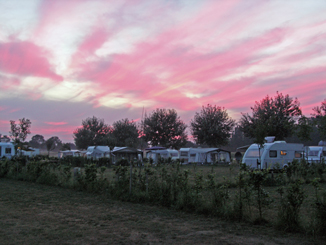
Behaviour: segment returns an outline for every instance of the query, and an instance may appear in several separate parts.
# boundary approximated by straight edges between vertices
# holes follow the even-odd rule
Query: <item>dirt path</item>
[[[273,229],[221,221],[191,214],[186,214],[163,208],[144,205],[127,203],[105,199],[99,196],[65,189],[6,179],[0,179],[0,244],[297,244],[321,244],[323,243],[295,234],[281,234]]]

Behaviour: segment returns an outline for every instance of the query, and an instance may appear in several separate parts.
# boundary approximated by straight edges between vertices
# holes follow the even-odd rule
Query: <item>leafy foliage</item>
[[[29,146],[36,148],[41,148],[41,146],[45,144],[45,141],[44,136],[37,134],[33,136],[29,142]]]
[[[206,144],[210,146],[217,146],[226,145],[231,135],[231,131],[235,125],[235,120],[231,119],[225,109],[217,106],[213,106],[209,104],[205,108],[203,105],[201,112],[195,114],[194,118],[191,122],[191,128],[192,134],[197,144]]]
[[[186,144],[187,140],[187,136],[185,131],[187,127],[185,123],[178,117],[177,112],[173,109],[157,109],[152,112],[150,116],[146,117],[142,123],[143,125],[143,138],[153,146],[159,145],[165,147],[170,147],[178,149]]]
[[[108,133],[110,132],[111,128],[106,124],[105,124],[103,119],[100,119],[94,116],[92,118],[88,118],[82,121],[82,127],[77,129],[73,132],[74,136],[74,140],[77,148],[80,149],[87,149],[88,146],[106,145],[108,138]]]
[[[135,122],[126,118],[120,120],[113,123],[113,127],[112,131],[109,135],[110,141],[109,145],[113,144],[112,145],[120,147],[126,146],[131,147],[137,147],[138,143],[138,136],[139,136],[137,127]]]
[[[24,146],[23,142],[26,140],[27,136],[27,135],[31,133],[30,129],[31,125],[31,121],[29,119],[21,118],[23,119],[19,119],[19,124],[16,124],[14,120],[10,120],[10,125],[11,131],[8,133],[10,133],[10,137],[15,143],[15,145],[16,151],[18,147],[23,148]]]
[[[324,139],[326,139],[326,98],[321,104],[320,108],[319,106],[313,108],[314,113],[313,115],[315,118],[316,124],[318,128],[318,130]]]
[[[255,139],[256,143],[263,144],[265,136],[275,136],[275,140],[282,140],[287,137],[291,136],[294,133],[295,127],[296,118],[302,115],[301,109],[299,108],[300,104],[297,99],[293,99],[287,95],[284,96],[283,94],[277,92],[277,94],[274,98],[267,96],[259,102],[255,103],[254,107],[251,107],[252,112],[252,116],[248,114],[242,114],[242,116],[239,123],[240,129],[244,132],[245,136]]]

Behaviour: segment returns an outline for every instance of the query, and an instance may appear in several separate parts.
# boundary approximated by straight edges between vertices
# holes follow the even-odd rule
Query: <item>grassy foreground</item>
[[[48,186],[27,182],[0,178],[0,244],[323,244],[324,241],[316,240],[297,234],[284,234],[270,227],[227,222],[194,214],[187,214],[160,207],[128,203],[112,200],[100,195],[76,191],[53,186]]]

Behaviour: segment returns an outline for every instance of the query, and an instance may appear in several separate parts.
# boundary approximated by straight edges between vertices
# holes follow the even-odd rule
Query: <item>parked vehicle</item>
[[[269,141],[269,143],[265,143],[262,147],[257,144],[252,144],[246,151],[242,159],[242,163],[247,165],[249,167],[255,169],[260,169],[286,168],[290,162],[291,162],[295,159],[299,160],[303,158],[304,154],[304,145],[295,143],[287,143],[284,141],[277,141],[273,142]]]
[[[0,158],[6,157],[4,158],[9,158],[9,159],[15,155],[15,149],[14,145],[10,142],[0,142]]]
[[[309,163],[321,163],[321,162],[326,160],[326,146],[308,146],[306,149],[306,158]]]

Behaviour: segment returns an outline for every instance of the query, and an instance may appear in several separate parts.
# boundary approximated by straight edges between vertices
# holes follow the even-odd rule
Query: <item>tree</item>
[[[41,148],[43,144],[44,146],[45,142],[44,136],[37,134],[33,136],[29,142],[29,146],[36,148]]]
[[[228,144],[228,140],[231,136],[231,132],[235,125],[235,120],[231,119],[225,109],[217,106],[208,104],[207,107],[203,106],[200,113],[196,112],[193,120],[191,120],[190,126],[193,137],[197,144],[206,144],[211,147],[215,147],[224,145]]]
[[[300,140],[305,141],[310,141],[311,139],[311,134],[313,131],[313,126],[311,122],[312,121],[307,118],[308,117],[302,116],[303,117],[299,118],[297,126],[297,135]]]
[[[326,98],[321,104],[320,108],[319,106],[313,108],[314,113],[311,115],[314,116],[316,126],[318,127],[318,130],[323,138],[323,140],[326,139]]]
[[[301,109],[299,108],[300,104],[296,97],[294,100],[288,95],[283,96],[283,94],[277,92],[277,94],[274,98],[267,96],[259,102],[256,101],[254,107],[251,107],[252,115],[246,114],[242,114],[239,124],[241,131],[244,132],[245,136],[254,139],[257,144],[263,145],[265,136],[275,136],[275,140],[282,140],[287,137],[291,136],[294,133],[296,120],[302,115]]]
[[[16,124],[14,120],[10,120],[11,131],[9,132],[10,134],[10,138],[14,141],[20,140],[18,141],[23,142],[24,142],[27,137],[27,135],[31,133],[30,129],[31,125],[31,121],[29,119],[21,118],[23,119],[19,119],[19,124]]]
[[[71,146],[70,143],[63,143],[60,149],[61,151],[70,150],[71,150]]]
[[[61,147],[62,145],[62,141],[58,138],[60,137],[54,136],[50,138],[45,142],[48,153],[49,156],[49,152]]]
[[[17,148],[19,148],[23,149],[25,145],[24,143],[25,139],[26,141],[27,135],[31,133],[30,129],[31,125],[31,121],[29,119],[21,118],[23,119],[19,119],[19,124],[16,124],[14,120],[10,120],[10,124],[11,130],[9,133],[10,134],[10,138],[14,141],[15,145],[15,149],[17,153]]]
[[[135,122],[133,121],[128,121],[130,120],[126,118],[115,122],[114,121],[112,131],[109,135],[110,140],[109,141],[109,145],[120,146],[120,147],[124,146],[133,147],[137,147],[139,139],[138,136],[139,138],[138,130]]]
[[[185,123],[178,117],[177,112],[173,109],[157,109],[151,113],[148,117],[146,116],[142,123],[143,130],[142,134],[142,138],[152,146],[157,146],[157,145],[169,148],[170,147],[178,149],[186,144],[187,140],[187,136],[185,132],[187,127]]]
[[[48,150],[48,156],[50,152],[51,151],[55,149],[55,147],[54,140],[51,138],[47,140],[46,140],[45,144],[46,146],[47,152]]]
[[[82,121],[82,127],[77,129],[73,132],[74,136],[74,140],[76,145],[78,149],[87,149],[89,145],[90,146],[104,145],[107,143],[108,139],[108,134],[111,130],[111,128],[106,124],[105,124],[103,119],[100,119],[94,116],[92,118],[88,118]]]

